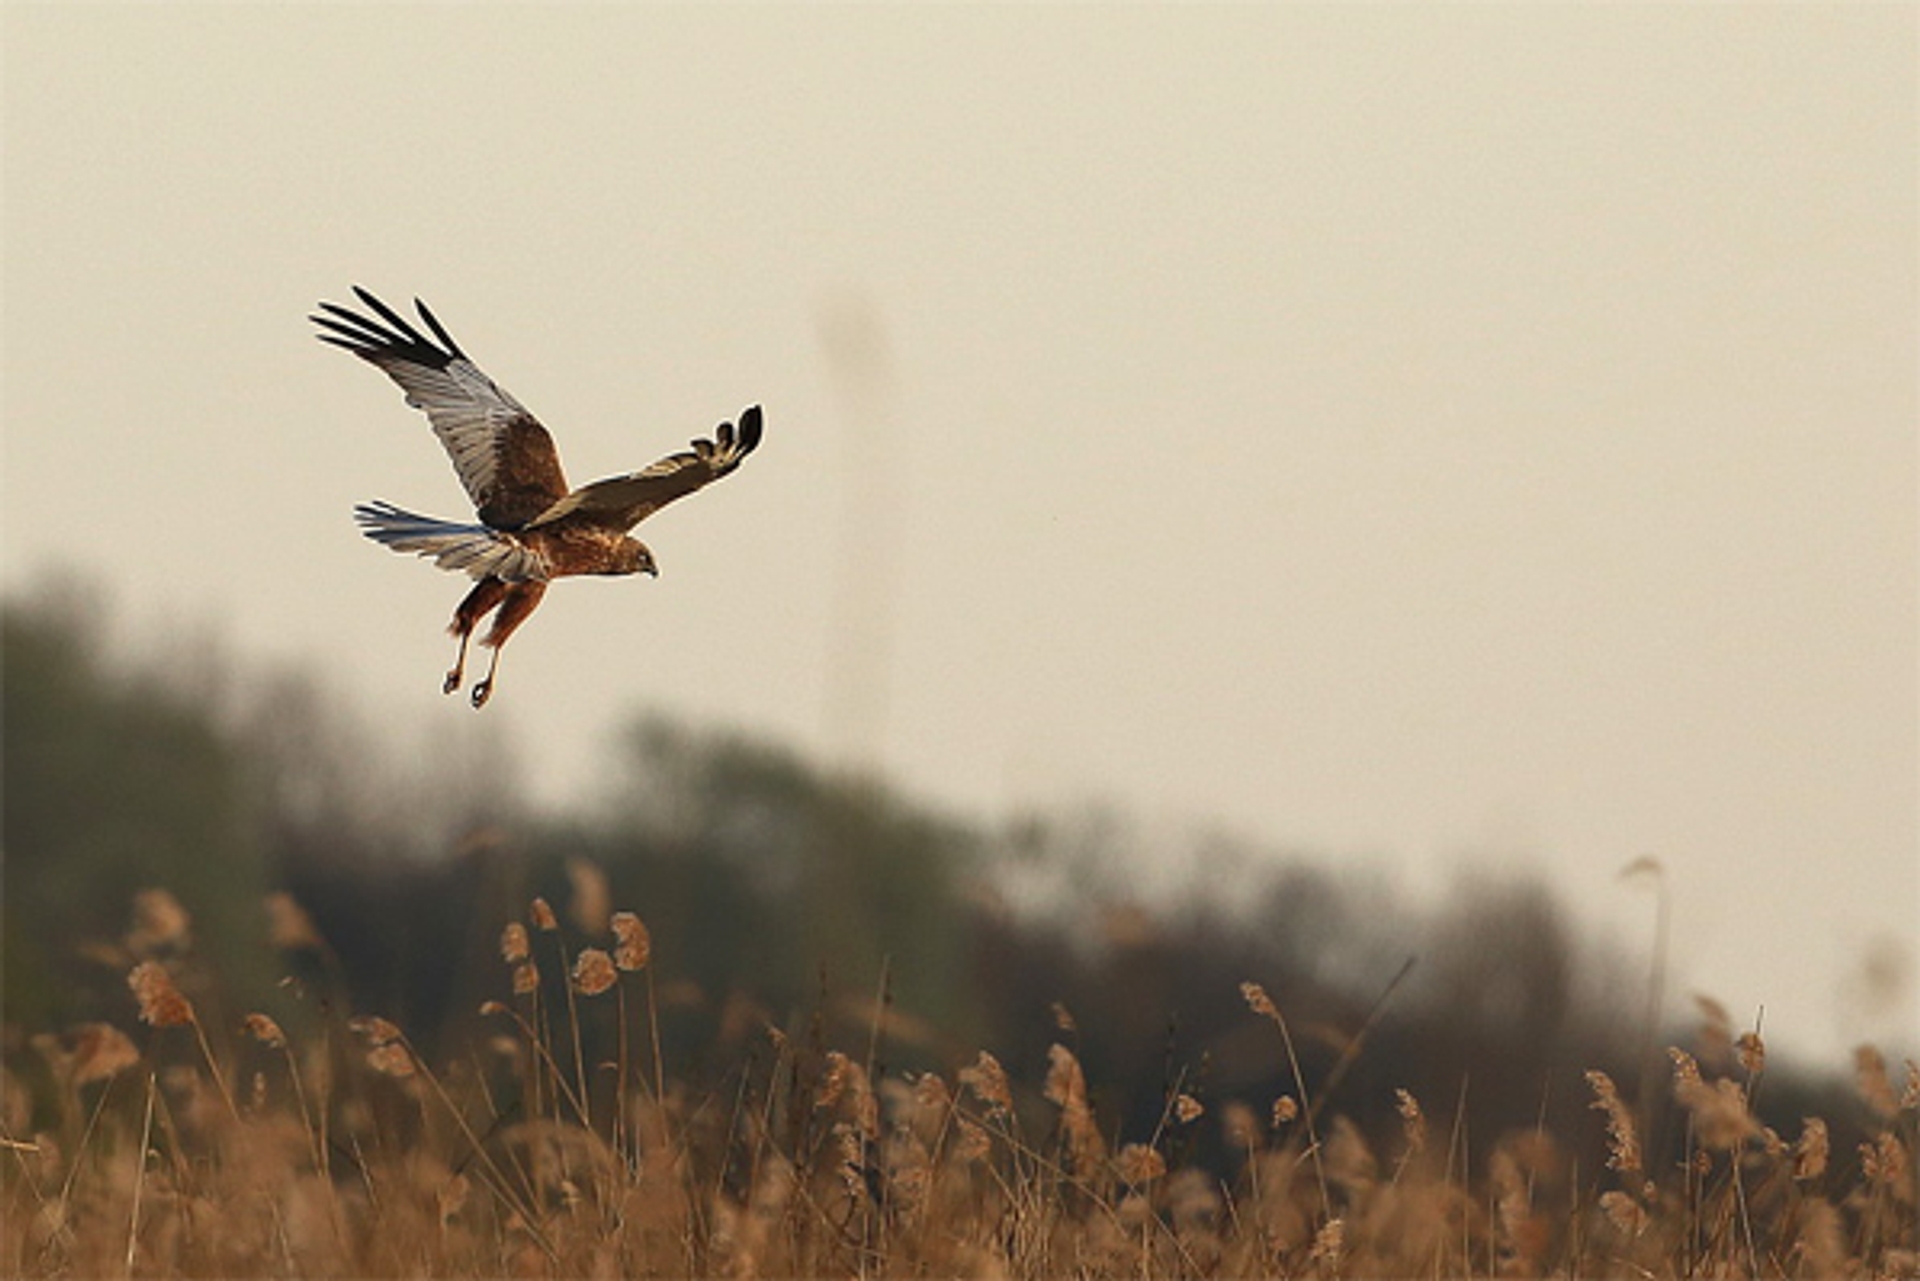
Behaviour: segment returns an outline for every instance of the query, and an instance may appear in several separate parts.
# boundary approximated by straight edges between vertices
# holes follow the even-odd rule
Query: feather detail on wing
[[[564,520],[626,531],[666,504],[695,491],[733,471],[759,444],[762,432],[762,411],[756,404],[741,413],[738,428],[728,421],[718,425],[712,439],[694,439],[689,450],[671,455],[638,472],[596,481],[566,495],[531,519],[528,526],[546,526]]]
[[[483,525],[450,522],[415,514],[383,501],[357,505],[353,514],[366,536],[400,552],[410,552],[433,558],[438,568],[466,572],[475,579],[492,576],[509,582],[544,580],[549,576],[546,560],[510,535]]]
[[[498,529],[518,528],[567,494],[567,487],[550,434],[523,406],[472,363],[422,302],[414,305],[433,338],[421,334],[410,322],[365,289],[355,285],[354,292],[378,319],[326,301],[311,319],[324,330],[317,337],[346,349],[384,370],[405,392],[408,404],[423,411],[446,450],[483,523]]]

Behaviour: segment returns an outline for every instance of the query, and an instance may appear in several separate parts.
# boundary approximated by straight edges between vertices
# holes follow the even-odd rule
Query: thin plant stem
[[[156,1074],[149,1070],[141,1140],[136,1156],[137,1164],[124,1261],[125,1277],[133,1277],[138,1238],[138,1228],[144,1187],[147,1158],[151,1138],[156,1088]]]

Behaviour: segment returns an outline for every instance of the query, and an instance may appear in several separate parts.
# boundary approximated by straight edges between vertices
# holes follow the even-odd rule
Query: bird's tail
[[[364,535],[399,552],[412,552],[432,559],[440,569],[466,572],[475,578],[496,577],[510,582],[546,578],[543,559],[518,541],[484,525],[455,523],[421,515],[378,501],[355,506],[354,515]]]

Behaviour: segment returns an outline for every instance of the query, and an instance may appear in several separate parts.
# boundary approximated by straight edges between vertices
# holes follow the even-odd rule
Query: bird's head
[[[650,549],[638,540],[628,537],[623,540],[617,562],[609,572],[622,575],[641,573],[657,577],[658,570]]]

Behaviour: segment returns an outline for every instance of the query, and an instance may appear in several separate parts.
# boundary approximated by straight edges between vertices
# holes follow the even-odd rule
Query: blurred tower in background
[[[867,294],[849,289],[830,299],[820,310],[819,332],[838,405],[841,477],[839,527],[822,707],[823,736],[838,765],[864,773],[876,772],[882,762],[887,726],[900,541],[903,533],[903,432],[897,416],[897,384],[892,351],[883,322]]]

